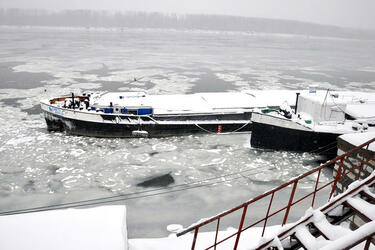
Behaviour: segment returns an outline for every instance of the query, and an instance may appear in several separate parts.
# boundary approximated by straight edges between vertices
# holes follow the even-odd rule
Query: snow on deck
[[[110,92],[102,95],[97,99],[93,101],[93,105],[105,106],[109,106],[111,101],[114,106],[137,107],[153,107],[154,111],[154,114],[162,114],[178,112],[194,113],[215,112],[219,112],[229,110],[239,110],[250,109],[260,107],[279,106],[286,101],[290,105],[294,105],[295,103],[297,92],[306,92],[308,91],[296,90],[271,90],[263,91],[257,90],[251,91],[238,92],[204,93],[187,94],[149,95],[140,92],[131,93],[121,92]]]
[[[49,250],[80,250],[84,249],[97,250],[127,250],[126,207],[117,205],[80,209],[68,209],[39,212],[15,215],[0,216],[0,249],[5,250],[21,250],[26,249]]]
[[[375,118],[375,103],[370,103],[372,104],[351,104],[346,106],[345,111],[347,114],[357,119],[362,119]]]
[[[338,104],[359,103],[363,103],[374,104],[375,100],[375,96],[373,92],[369,92],[347,91],[342,91],[322,90],[318,90],[316,91],[312,91],[301,93],[301,97],[305,97],[314,102],[321,104],[325,104],[329,105],[333,104],[338,105]]]

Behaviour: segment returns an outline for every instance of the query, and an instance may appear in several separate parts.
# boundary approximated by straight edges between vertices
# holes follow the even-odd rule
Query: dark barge
[[[255,108],[268,107],[278,107],[282,102],[295,96],[295,91],[249,91],[236,93],[201,93],[181,95],[147,95],[142,92],[132,92],[128,93],[116,92],[75,95],[41,101],[41,105],[47,124],[48,130],[55,131],[65,131],[70,134],[77,135],[101,137],[157,137],[198,133],[223,133],[246,132],[251,130],[251,114]]]
[[[254,112],[251,119],[252,125],[252,133],[250,141],[252,147],[267,149],[317,153],[331,157],[337,155],[337,136],[350,133],[363,133],[375,130],[375,93],[324,91],[312,91],[300,95],[294,110],[287,106],[281,107],[281,109],[265,109]]]

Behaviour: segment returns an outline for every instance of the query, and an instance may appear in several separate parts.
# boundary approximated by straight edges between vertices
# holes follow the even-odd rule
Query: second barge
[[[285,104],[279,109],[266,109],[255,111],[252,115],[252,126],[251,147],[279,150],[284,150],[302,152],[312,152],[317,153],[331,157],[336,155],[337,151],[337,136],[350,133],[365,133],[369,131],[375,131],[375,93],[318,90],[297,95],[295,110]]]

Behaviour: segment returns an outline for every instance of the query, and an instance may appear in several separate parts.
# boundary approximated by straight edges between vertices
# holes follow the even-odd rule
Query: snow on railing
[[[348,188],[345,192],[338,195],[333,198],[327,203],[315,211],[311,208],[306,211],[305,215],[296,222],[292,224],[288,224],[288,227],[284,227],[273,237],[279,239],[292,235],[298,231],[301,226],[306,225],[312,221],[316,222],[322,220],[318,218],[312,219],[314,216],[315,218],[318,212],[318,216],[322,216],[326,213],[330,215],[332,214],[338,216],[342,215],[343,211],[339,212],[334,210],[345,204],[347,204],[357,195],[364,191],[368,190],[368,187],[375,184],[375,172],[373,172],[367,178],[361,181],[356,181],[350,184]],[[364,204],[360,205],[353,209],[354,213],[359,214],[366,220],[371,221],[371,227],[366,222],[365,226],[360,226],[361,231],[357,229],[344,237],[339,237],[340,244],[334,241],[331,242],[322,249],[348,249],[365,241],[368,245],[375,231],[375,225],[368,216],[370,216],[374,213],[372,209],[366,212],[368,204]],[[267,249],[273,245],[272,238],[270,239],[266,239],[258,245],[255,249]],[[343,232],[338,232],[337,228],[331,230],[336,234],[343,234]],[[309,248],[305,246],[304,249]]]
[[[374,155],[367,159],[369,145],[375,141],[375,138],[374,138],[366,142],[333,159],[310,171],[295,178],[290,181],[279,186],[242,204],[203,221],[202,220],[177,233],[177,237],[193,231],[194,231],[194,235],[191,249],[195,249],[195,247],[199,231],[202,227],[216,222],[216,232],[214,242],[214,244],[206,247],[205,249],[215,249],[220,244],[236,237],[234,242],[233,249],[237,249],[242,232],[263,222],[262,237],[265,235],[266,228],[269,218],[279,214],[283,211],[285,211],[282,222],[283,227],[286,224],[291,208],[297,204],[312,196],[311,206],[314,207],[317,193],[326,187],[331,186],[329,197],[329,201],[335,192],[338,181],[357,170],[357,179],[360,178],[363,166],[375,159],[375,155]],[[222,218],[235,212],[242,210],[239,226],[236,232],[224,238],[219,240],[218,236],[220,225]],[[249,206],[258,201],[260,201],[267,197],[270,197],[265,217],[245,226],[244,223]],[[299,181],[306,178],[311,177],[317,173],[317,176],[313,191],[296,200],[294,200],[295,195]],[[275,193],[288,187],[292,185],[292,188],[287,205],[273,212],[270,212],[275,197]],[[319,183],[322,170],[331,166],[337,163],[338,167],[335,178],[327,183],[319,187]],[[362,156],[360,164],[343,173],[343,165],[346,158],[355,153],[358,153],[362,148]]]

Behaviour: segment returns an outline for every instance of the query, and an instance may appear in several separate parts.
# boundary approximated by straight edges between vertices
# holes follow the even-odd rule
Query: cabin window
[[[123,109],[121,109],[121,113],[123,114],[127,114],[128,112],[129,111],[125,108]]]

